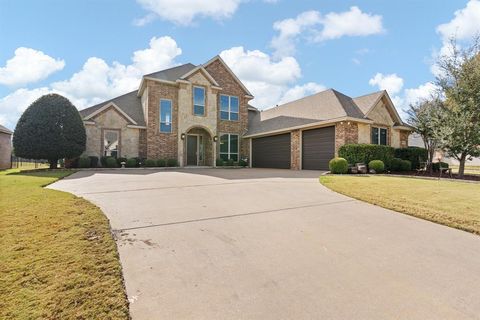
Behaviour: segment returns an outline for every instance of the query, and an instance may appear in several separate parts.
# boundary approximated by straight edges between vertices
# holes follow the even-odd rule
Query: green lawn
[[[25,173],[8,170],[0,173],[0,319],[128,319],[128,304],[124,291],[120,266],[116,246],[111,234],[108,221],[99,208],[85,200],[67,193],[41,188],[44,186],[70,174],[70,171],[48,171]]]
[[[333,190],[351,197],[403,213],[474,233],[480,234],[480,184],[470,183],[420,179],[382,176],[340,176],[328,175],[320,177],[320,182],[324,185]]]
[[[480,166],[467,166],[466,165],[464,174],[475,175],[480,175]],[[452,168],[452,172],[454,173],[458,173],[458,170],[459,166],[455,165],[451,165],[453,166],[449,166]]]

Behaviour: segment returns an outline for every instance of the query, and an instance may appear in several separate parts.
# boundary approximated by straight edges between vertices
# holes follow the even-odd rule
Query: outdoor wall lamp
[[[213,139],[214,142],[217,142],[218,141],[218,137],[216,136],[214,136]]]
[[[186,136],[185,133],[182,133],[181,136],[181,140],[184,140]]]

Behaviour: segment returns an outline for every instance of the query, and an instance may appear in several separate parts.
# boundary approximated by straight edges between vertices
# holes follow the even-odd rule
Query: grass
[[[41,188],[72,173],[62,170],[23,173],[15,170],[0,171],[0,319],[129,319],[128,308],[116,246],[111,234],[108,221],[99,208],[85,200],[63,192]]]
[[[465,166],[465,170],[464,172],[465,174],[474,175],[480,175],[480,166]],[[452,171],[454,173],[458,173],[459,166],[457,165],[451,165]]]
[[[329,175],[320,177],[320,182],[327,187],[342,194],[364,201],[386,208],[438,223],[470,232],[480,235],[480,208],[479,204],[480,184],[398,177],[376,176],[337,176]]]

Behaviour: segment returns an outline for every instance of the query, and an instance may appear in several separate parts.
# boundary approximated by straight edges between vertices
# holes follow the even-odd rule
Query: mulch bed
[[[395,172],[395,175],[416,176],[414,177],[424,177],[439,178],[439,174],[438,172],[428,173],[430,172],[423,173],[419,173],[415,171],[410,171],[412,172]],[[442,173],[441,178],[448,178],[462,180],[476,181],[480,181],[480,175],[471,175],[465,174],[463,178],[459,178],[457,174],[452,174],[452,178],[447,174],[443,174]]]

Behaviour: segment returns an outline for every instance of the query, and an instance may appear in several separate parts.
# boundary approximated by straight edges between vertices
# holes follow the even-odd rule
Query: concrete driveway
[[[87,199],[100,206],[108,217],[116,234],[133,319],[427,319],[480,319],[480,237],[357,201],[330,191],[318,183],[319,172],[258,169],[193,169],[172,171],[130,170],[126,171],[81,171],[54,184],[50,188],[67,191]]]

